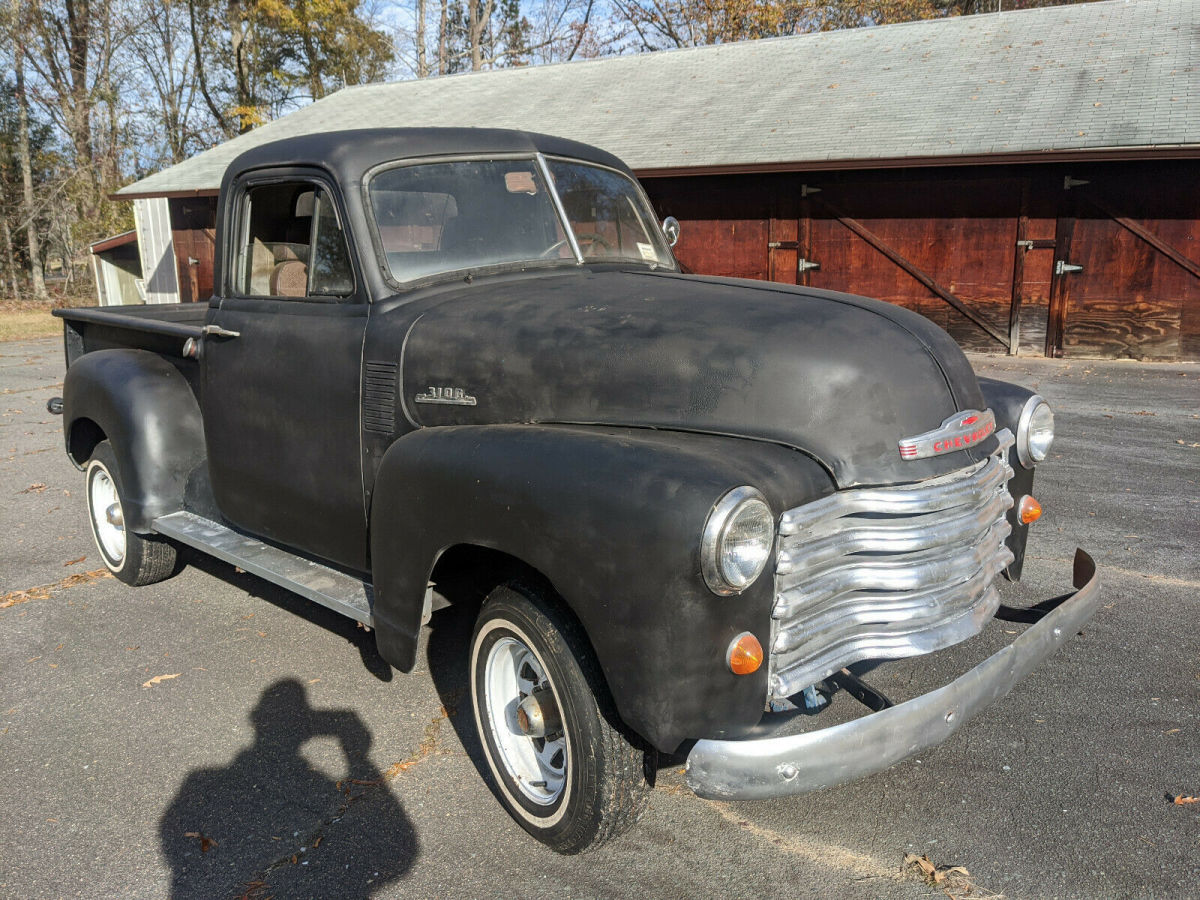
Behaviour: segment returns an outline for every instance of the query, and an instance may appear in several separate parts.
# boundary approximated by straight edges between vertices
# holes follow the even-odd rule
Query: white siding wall
[[[135,220],[145,285],[146,303],[179,303],[179,294],[175,256],[172,242],[168,200],[164,197],[134,200]]]

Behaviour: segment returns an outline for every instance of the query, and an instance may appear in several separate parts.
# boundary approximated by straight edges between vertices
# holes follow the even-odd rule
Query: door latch
[[[1079,272],[1083,271],[1083,267],[1079,265],[1074,265],[1062,260],[1056,261],[1055,270],[1054,269],[1056,275],[1063,275],[1068,273]]]
[[[240,337],[240,332],[224,329],[217,325],[205,325],[202,329],[202,333],[207,336],[231,338]]]

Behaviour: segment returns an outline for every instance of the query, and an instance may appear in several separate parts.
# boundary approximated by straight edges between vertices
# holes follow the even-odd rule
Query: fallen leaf
[[[164,681],[180,677],[181,673],[174,673],[172,674],[166,674],[155,676],[142,684],[142,688],[149,688]]]
[[[63,567],[68,567],[82,562],[86,560],[87,556],[81,556],[79,558],[67,561],[63,563]]]
[[[323,839],[323,836],[318,836],[313,844],[313,849],[317,849]]]
[[[944,893],[953,898],[979,890],[981,897],[991,893],[979,889],[971,882],[968,870],[962,866],[937,866],[925,855],[910,854],[905,854],[904,861],[906,866],[917,869],[923,880],[930,886],[939,888]]]
[[[1200,803],[1200,797],[1180,795],[1175,797],[1173,801],[1175,805],[1183,805]]]
[[[204,835],[200,832],[186,832],[184,837],[189,837],[199,839],[202,853],[206,853],[211,849],[219,845],[215,839]]]
[[[25,489],[17,492],[21,494],[38,493],[44,492],[47,488],[45,483],[35,482]]]

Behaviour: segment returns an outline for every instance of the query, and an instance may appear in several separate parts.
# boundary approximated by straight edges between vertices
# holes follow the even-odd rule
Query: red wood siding
[[[661,215],[676,215],[684,227],[675,253],[691,271],[801,283],[884,299],[923,313],[971,349],[1004,353],[1011,344],[1023,355],[1200,359],[1200,168],[1185,162],[1094,164],[1090,166],[1019,166],[658,178],[644,182]],[[1056,275],[1058,260],[1084,269]],[[798,273],[798,260],[820,264]],[[1089,183],[1064,185],[1066,176]]]

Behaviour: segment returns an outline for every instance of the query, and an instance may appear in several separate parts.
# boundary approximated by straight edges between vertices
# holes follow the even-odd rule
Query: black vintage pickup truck
[[[923,317],[884,302],[804,288],[682,275],[668,244],[679,223],[659,223],[630,170],[607,152],[556,137],[483,129],[368,130],[292,139],[248,150],[229,166],[219,200],[215,296],[208,305],[63,311],[68,369],[61,403],[67,453],[83,472],[96,545],[116,577],[137,586],[173,575],[178,544],[192,546],[286,587],[372,627],[381,656],[401,671],[413,668],[420,630],[443,599],[437,587],[466,571],[490,585],[468,649],[473,714],[498,795],[522,827],[561,853],[591,848],[632,824],[647,801],[657,753],[686,753],[688,783],[700,796],[743,800],[797,794],[868,775],[941,741],[1022,678],[1093,614],[1100,595],[1091,558],[1077,553],[1074,594],[1007,647],[940,689],[895,705],[861,677],[882,660],[926,654],[975,636],[999,608],[998,576],[1020,577],[1028,526],[1040,513],[1031,483],[1053,437],[1053,416],[1043,399],[1013,385],[978,379],[954,341]],[[832,726],[819,713],[839,691],[862,701],[870,712]]]

